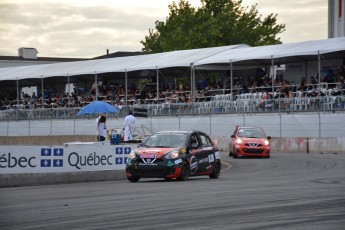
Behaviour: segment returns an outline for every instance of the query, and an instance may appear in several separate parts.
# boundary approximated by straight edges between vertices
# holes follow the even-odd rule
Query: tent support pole
[[[125,70],[125,104],[127,107],[128,103],[127,105],[128,97],[128,77],[126,69]]]
[[[41,93],[42,103],[43,105],[44,97],[44,84],[43,77],[41,74]]]
[[[230,61],[230,81],[231,95],[231,99],[233,99],[233,68],[231,58]]]
[[[67,96],[68,102],[68,108],[70,105],[70,93],[71,95],[70,88],[70,79],[68,74],[67,73],[67,78],[68,92],[68,98]]]
[[[19,82],[17,77],[16,81],[16,85],[17,89],[16,87],[17,95],[17,108],[19,108],[19,95],[20,97],[19,90]]]
[[[318,51],[318,95],[321,96],[321,62],[320,51]]]
[[[156,82],[157,82],[156,86],[156,90],[157,100],[159,99],[159,71],[156,65]]]
[[[272,73],[271,71],[272,81],[272,96],[274,99],[274,86],[275,76],[274,61],[273,56],[271,56],[271,69]]]
[[[98,82],[97,84],[98,81],[97,76],[98,78],[96,71],[95,73],[95,90],[96,102],[98,99]]]
[[[192,100],[190,101],[194,102],[195,100],[196,95],[195,82],[195,68],[192,62],[190,66],[191,82],[191,90],[190,97],[192,97]]]

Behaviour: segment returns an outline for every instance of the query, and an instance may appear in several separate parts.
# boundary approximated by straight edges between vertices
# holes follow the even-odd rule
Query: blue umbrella
[[[79,111],[77,115],[91,114],[104,113],[118,113],[119,111],[112,105],[108,103],[101,101],[93,101],[84,107]]]

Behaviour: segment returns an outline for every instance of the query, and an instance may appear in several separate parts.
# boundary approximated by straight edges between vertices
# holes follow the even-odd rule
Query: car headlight
[[[264,143],[264,145],[269,145],[269,141],[267,140],[265,140]]]
[[[177,150],[173,151],[169,153],[164,156],[166,159],[174,159],[179,157],[179,151],[175,151]]]
[[[136,152],[133,150],[132,150],[129,155],[128,158],[129,159],[134,159],[136,156]]]
[[[238,138],[237,140],[236,138],[236,143],[239,144],[243,144],[244,142],[242,139]]]

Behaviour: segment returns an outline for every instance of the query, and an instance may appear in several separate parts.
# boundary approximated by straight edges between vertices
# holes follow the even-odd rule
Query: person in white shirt
[[[131,111],[129,111],[129,113],[125,118],[123,125],[124,135],[124,141],[127,141],[132,139],[133,137],[133,128],[136,122],[136,118],[133,116],[133,112]]]

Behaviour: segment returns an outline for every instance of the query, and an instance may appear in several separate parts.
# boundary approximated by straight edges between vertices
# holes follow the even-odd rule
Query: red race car
[[[238,158],[239,156],[252,157],[261,157],[270,158],[270,141],[271,137],[266,135],[265,131],[261,128],[257,127],[253,127],[237,126],[232,135],[229,144],[229,156],[233,156],[234,158]]]
[[[221,167],[220,155],[218,149],[213,143],[210,137],[206,134],[200,131],[162,131],[153,134],[146,139],[143,143],[139,145],[137,149],[133,150],[129,155],[126,167],[126,175],[129,181],[136,182],[141,178],[165,178],[166,180],[175,179],[183,181],[187,180],[191,176],[208,176],[212,179],[219,178]]]

